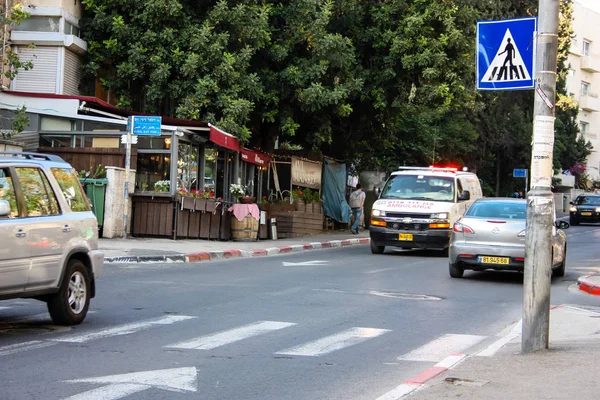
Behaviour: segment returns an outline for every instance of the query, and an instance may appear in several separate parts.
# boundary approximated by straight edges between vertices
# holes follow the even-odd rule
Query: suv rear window
[[[77,212],[90,211],[91,209],[86,195],[84,194],[76,173],[74,169],[62,168],[52,168],[51,170],[59,185],[64,196],[72,211]]]

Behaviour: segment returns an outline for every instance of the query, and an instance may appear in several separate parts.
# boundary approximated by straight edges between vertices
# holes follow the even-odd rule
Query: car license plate
[[[413,235],[411,234],[406,234],[400,233],[399,236],[399,240],[402,241],[412,241],[413,239]]]
[[[591,216],[592,214],[592,212],[581,212],[581,215],[584,216]]]
[[[510,259],[507,257],[499,257],[483,256],[479,256],[478,258],[478,262],[484,264],[509,264]]]

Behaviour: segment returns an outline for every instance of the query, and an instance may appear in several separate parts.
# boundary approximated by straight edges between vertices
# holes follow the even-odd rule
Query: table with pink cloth
[[[234,204],[227,210],[231,212],[239,221],[243,221],[250,213],[254,219],[259,220],[260,216],[260,212],[259,208],[257,204]]]

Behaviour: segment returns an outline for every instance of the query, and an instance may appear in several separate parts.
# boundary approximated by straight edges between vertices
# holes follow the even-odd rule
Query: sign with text
[[[161,136],[161,131],[162,117],[158,116],[129,116],[128,119],[127,130],[134,135],[140,135]]]
[[[250,163],[261,166],[267,166],[269,162],[270,158],[263,154],[246,149],[242,148],[240,153],[242,161]]]
[[[513,177],[518,178],[526,178],[528,175],[528,170],[526,169],[514,169],[513,172]]]
[[[322,163],[318,162],[305,160],[294,157],[292,157],[292,185],[300,186],[315,189],[320,189],[321,183]]]

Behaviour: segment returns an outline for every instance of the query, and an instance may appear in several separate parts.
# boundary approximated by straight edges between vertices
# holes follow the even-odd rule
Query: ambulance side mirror
[[[461,201],[465,201],[470,200],[470,192],[468,190],[464,190],[458,197],[458,200]]]

